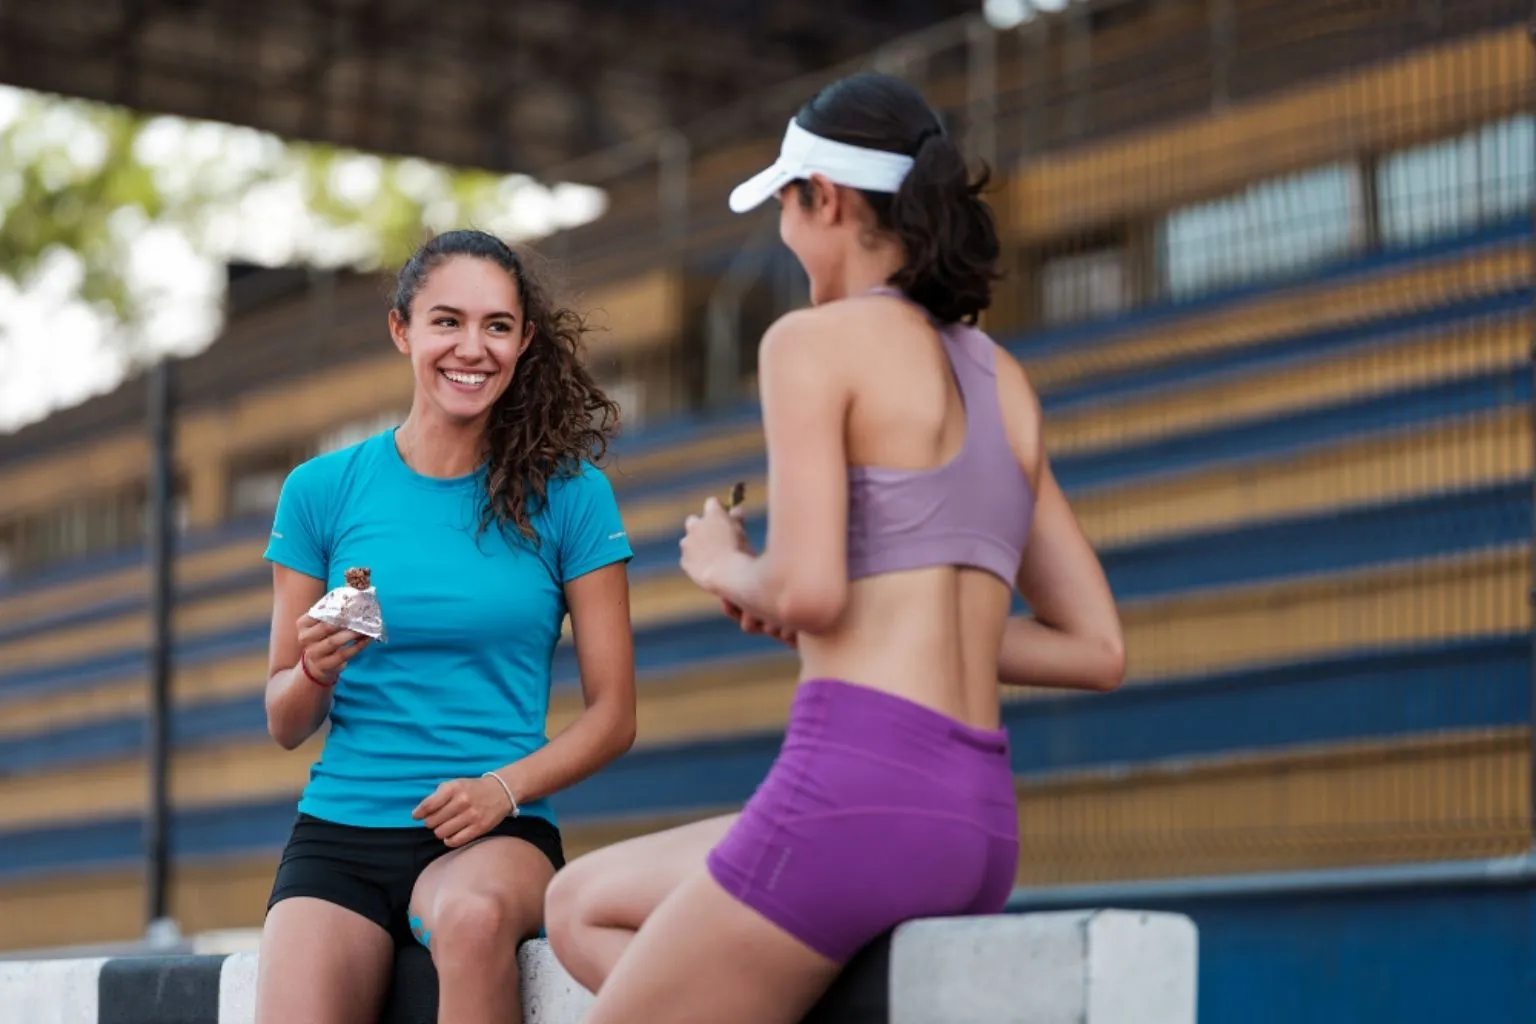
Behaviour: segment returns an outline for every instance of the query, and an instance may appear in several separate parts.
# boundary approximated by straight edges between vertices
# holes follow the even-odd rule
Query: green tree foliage
[[[126,261],[123,232],[112,228],[113,217],[137,209],[150,222],[168,215],[167,199],[156,186],[153,172],[134,156],[133,145],[140,121],[125,112],[77,104],[66,120],[42,98],[27,97],[16,117],[0,131],[0,273],[24,287],[43,259],[57,247],[78,255],[83,268],[80,299],[112,310],[125,322],[136,315],[121,272]],[[100,133],[86,142],[73,130],[75,117]]]
[[[196,250],[214,259],[241,258],[214,229],[220,214],[235,208],[254,189],[280,181],[298,184],[311,217],[350,238],[349,263],[360,267],[398,264],[434,229],[471,224],[504,230],[515,191],[537,184],[478,171],[453,170],[417,160],[372,157],[314,144],[287,144],[248,129],[151,117],[121,108],[0,89],[0,274],[23,289],[52,253],[60,249],[78,258],[81,269],[78,297],[119,325],[124,341],[132,343],[141,314],[127,269],[129,249],[146,224],[172,225],[186,232]],[[295,259],[312,259],[301,245]]]

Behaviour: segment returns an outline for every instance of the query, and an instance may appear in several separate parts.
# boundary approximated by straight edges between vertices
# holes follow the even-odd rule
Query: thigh
[[[428,864],[417,880],[410,896],[411,927],[420,942],[432,949],[431,934],[450,916],[467,904],[494,908],[498,919],[520,939],[536,936],[542,924],[545,893],[555,869],[547,853],[526,839],[494,834],[447,853]]]
[[[740,815],[732,814],[703,820],[621,842],[593,851],[575,860],[558,874],[550,893],[551,915],[579,918],[587,922],[637,930],[655,908],[691,873],[703,866],[710,850],[725,836]]]
[[[384,927],[353,910],[314,896],[292,896],[275,902],[267,916],[261,937],[256,1000],[256,1024],[344,1024],[377,1018],[387,991],[395,946]]]
[[[634,1021],[685,1024],[732,1020],[733,1024],[791,1024],[800,1021],[835,978],[841,966],[818,953],[726,893],[701,865],[694,867],[655,909],[599,992],[585,1024],[627,1024]]]

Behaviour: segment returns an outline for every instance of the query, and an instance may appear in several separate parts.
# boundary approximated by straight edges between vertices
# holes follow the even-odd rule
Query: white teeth
[[[457,383],[474,386],[482,385],[488,378],[488,374],[475,374],[443,370],[444,376]]]

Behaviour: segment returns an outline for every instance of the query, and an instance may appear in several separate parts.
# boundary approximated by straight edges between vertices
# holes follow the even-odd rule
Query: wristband
[[[492,778],[500,784],[508,799],[510,807],[509,816],[515,818],[520,816],[520,809],[515,798],[512,793],[508,784],[500,775],[493,771],[488,771],[482,774],[482,778]]]
[[[304,675],[314,684],[326,689],[332,689],[336,684],[337,680],[325,681],[315,675],[311,670],[307,663],[307,652],[301,652],[301,656],[299,666]]]

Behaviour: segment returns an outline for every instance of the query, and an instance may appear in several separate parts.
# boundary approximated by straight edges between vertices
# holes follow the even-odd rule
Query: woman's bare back
[[[967,567],[935,566],[864,576],[851,584],[845,609],[832,629],[799,638],[803,679],[825,677],[845,679],[891,692],[978,727],[994,727],[998,718],[998,649],[1011,607],[1012,587],[990,572]],[[937,469],[959,456],[967,435],[966,409],[941,337],[918,307],[896,298],[866,295],[814,310],[825,322],[828,372],[846,375],[851,396],[843,432],[847,466],[917,471]],[[1009,446],[1032,485],[1041,462],[1039,406],[1019,365],[998,348],[996,355],[998,397]],[[1028,517],[1031,509],[1020,506],[1017,516]]]

